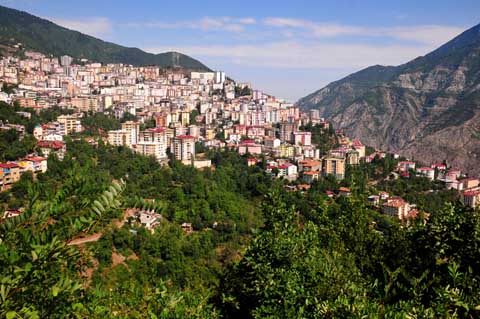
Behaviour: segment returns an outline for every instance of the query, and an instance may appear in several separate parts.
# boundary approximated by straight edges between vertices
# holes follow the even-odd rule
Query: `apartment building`
[[[2,191],[6,189],[12,184],[20,180],[22,168],[17,164],[15,163],[0,163],[0,188]]]
[[[74,114],[70,115],[61,115],[57,118],[57,122],[59,122],[62,126],[63,124],[64,130],[63,135],[67,135],[73,133],[78,133],[83,131],[83,127],[81,123],[82,114]]]
[[[172,144],[171,151],[176,159],[182,161],[190,161],[195,158],[195,137],[188,135],[180,135],[182,136],[177,136],[172,139],[173,140]]]
[[[329,175],[334,175],[338,180],[342,180],[345,176],[345,160],[344,158],[336,157],[327,157],[323,159],[322,164],[322,172],[324,176]]]

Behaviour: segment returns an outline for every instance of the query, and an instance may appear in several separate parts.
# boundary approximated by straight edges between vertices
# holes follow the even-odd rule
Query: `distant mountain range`
[[[400,66],[372,66],[332,83],[321,89],[301,99],[296,103],[304,110],[315,108],[320,110],[321,115],[331,120],[336,127],[344,129],[347,135],[361,139],[366,143],[386,150],[397,151],[426,163],[445,159],[451,164],[477,174],[480,174],[480,25],[476,25],[431,53]]]
[[[47,54],[52,54],[56,56],[69,55],[75,58],[85,58],[92,61],[106,63],[121,63],[130,64],[137,66],[156,65],[162,67],[175,67],[199,70],[209,70],[206,66],[200,62],[186,55],[176,52],[169,52],[157,54],[153,54],[145,52],[137,48],[131,48],[125,47],[98,39],[57,25],[49,21],[24,12],[0,6],[0,44],[11,44],[13,41],[22,43],[25,48]]]

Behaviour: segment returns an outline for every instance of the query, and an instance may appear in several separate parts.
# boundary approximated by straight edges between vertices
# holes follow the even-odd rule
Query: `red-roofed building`
[[[329,190],[325,191],[325,194],[329,197],[331,198],[334,197],[335,193],[332,191]]]
[[[477,187],[476,189],[467,190],[462,192],[461,195],[461,199],[462,203],[466,206],[469,206],[475,208],[478,206],[480,199],[480,188]]]
[[[6,210],[3,215],[3,219],[12,218],[19,216],[21,213],[21,211],[17,210]]]
[[[28,157],[19,161],[18,160],[18,165],[23,168],[24,171],[30,171],[34,173],[42,173],[46,172],[48,167],[47,164],[47,158],[43,157]]]
[[[253,158],[248,158],[247,161],[247,165],[249,166],[253,166],[257,165],[257,164],[260,160],[257,159],[252,157]]]
[[[41,153],[46,157],[48,157],[51,153],[56,154],[59,159],[63,160],[66,150],[66,144],[62,142],[58,141],[39,141],[36,146],[40,149]]]
[[[390,216],[395,217],[402,219],[409,213],[410,209],[410,205],[406,202],[400,199],[396,199],[398,200],[390,200],[387,202],[383,204],[382,209],[384,213]]]
[[[300,160],[299,162],[298,160],[299,171],[302,172],[317,171],[321,171],[322,165],[321,167],[322,163],[320,161],[310,160]]]
[[[313,183],[313,181],[318,179],[320,174],[320,172],[318,171],[307,171],[303,173],[303,180],[304,182],[309,184]]]
[[[274,169],[277,169],[278,171],[277,177],[285,177],[288,179],[293,180],[297,178],[297,166],[291,163],[287,163],[280,165],[276,166],[272,165],[267,166],[266,172],[270,174],[273,174]]]
[[[164,128],[166,127],[158,127],[154,128],[147,129],[143,132],[154,133],[164,133],[166,129]]]
[[[344,196],[350,196],[351,194],[351,190],[349,188],[345,187],[340,187],[338,191],[338,194]]]
[[[428,220],[430,215],[431,214],[429,214],[425,212],[421,212],[420,210],[416,209],[411,209],[401,220],[403,221],[402,222],[407,224],[407,227],[411,222],[411,220],[416,219],[422,217],[425,225]]]
[[[447,168],[445,164],[441,163],[435,163],[431,164],[431,166],[432,169],[437,169],[441,171],[445,171]]]

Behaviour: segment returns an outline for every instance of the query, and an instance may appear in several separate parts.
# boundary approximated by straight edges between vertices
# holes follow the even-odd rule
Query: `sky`
[[[354,72],[375,64],[398,65],[427,53],[469,28],[480,23],[480,0],[474,0],[318,0],[244,0],[240,1],[178,0],[138,0],[134,1],[114,0],[0,0],[1,5],[25,11],[50,20],[65,27],[125,46],[136,47],[152,53],[176,51],[189,55],[199,60],[212,69],[225,71],[231,78],[241,82],[250,82],[256,88],[292,102]]]

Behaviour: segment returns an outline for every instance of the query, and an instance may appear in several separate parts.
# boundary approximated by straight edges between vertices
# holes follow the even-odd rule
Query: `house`
[[[378,206],[380,202],[380,197],[377,195],[372,195],[368,197],[367,200],[369,203],[375,206]]]
[[[410,170],[415,170],[416,165],[415,162],[409,161],[402,161],[398,163],[398,170],[401,172],[407,172]]]
[[[435,179],[435,171],[433,168],[427,167],[421,167],[416,170],[417,174],[417,175],[426,177],[427,178],[432,181]]]
[[[379,194],[378,194],[381,200],[388,200],[389,196],[389,193],[384,191],[380,191]]]
[[[193,232],[193,228],[191,223],[182,223],[181,226],[182,230],[187,234],[189,234]]]
[[[454,190],[462,191],[464,186],[463,183],[457,180],[453,180],[455,181],[450,181],[446,183],[446,188],[449,189],[456,189]]]
[[[288,178],[287,179],[293,180],[297,178],[297,166],[291,163],[286,162],[285,164],[278,166],[279,172],[279,176],[283,176]]]
[[[366,155],[366,149],[365,145],[362,144],[360,140],[356,139],[357,140],[353,140],[352,145],[353,149],[358,152],[359,159],[360,158],[364,158]]]
[[[309,184],[313,183],[314,180],[318,180],[320,173],[319,171],[307,171],[303,173],[303,180],[304,182]]]
[[[62,142],[56,141],[38,141],[36,145],[40,150],[43,156],[47,157],[51,154],[56,154],[58,158],[58,159],[63,160],[64,157],[66,152],[66,144]]]
[[[321,170],[321,164],[323,164],[319,161],[311,160],[301,160],[299,161],[298,162],[298,166],[299,172],[322,171]]]
[[[400,176],[404,178],[408,178],[410,177],[410,173],[407,171],[400,171]]]
[[[7,189],[10,185],[20,180],[22,169],[17,163],[11,162],[7,162],[9,163],[0,163],[0,189],[3,190]]]
[[[351,194],[351,190],[349,188],[345,187],[340,187],[338,191],[338,195],[345,196],[350,196]]]
[[[308,191],[311,187],[311,185],[307,184],[300,184],[296,186],[296,189],[299,191]]]
[[[156,213],[153,211],[149,211],[143,210],[136,213],[138,217],[139,222],[145,227],[150,230],[154,230],[152,229],[161,223],[162,218],[163,218],[161,214]]]
[[[279,139],[272,137],[265,137],[263,141],[264,141],[264,145],[266,149],[270,150],[270,151],[277,147],[278,147],[282,144],[281,143],[280,139]]]
[[[475,208],[479,205],[480,199],[480,188],[476,187],[478,188],[467,190],[462,192],[460,197],[463,204],[470,207]]]
[[[466,190],[478,187],[480,183],[479,179],[475,178],[464,178],[457,181],[462,184],[462,189]]]
[[[410,210],[410,206],[408,203],[401,199],[393,199],[388,201],[382,205],[382,211],[386,214],[393,217],[398,217],[396,218],[402,219],[407,215]]]
[[[276,177],[284,177],[290,180],[295,180],[297,177],[297,166],[291,163],[287,162],[283,163],[285,164],[280,165],[276,165],[276,163],[269,163],[272,165],[267,165],[266,170],[267,173],[273,175],[277,172]]]
[[[457,169],[451,169],[445,174],[445,178],[447,182],[447,183],[453,181],[457,180],[461,175],[461,171]]]
[[[19,161],[18,160],[18,165],[23,168],[24,171],[30,171],[34,173],[45,173],[47,170],[47,159],[44,157],[28,157]]]

